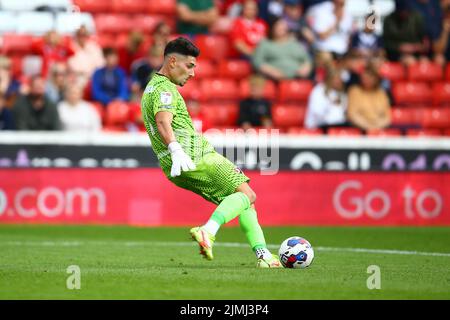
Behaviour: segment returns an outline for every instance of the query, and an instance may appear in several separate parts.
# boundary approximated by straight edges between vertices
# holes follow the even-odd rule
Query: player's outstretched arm
[[[158,131],[164,143],[167,145],[171,155],[172,161],[171,176],[174,177],[181,175],[181,172],[184,171],[195,170],[196,167],[192,160],[183,150],[181,146],[177,141],[171,125],[173,118],[173,114],[170,112],[163,111],[156,113],[155,118],[157,126]]]

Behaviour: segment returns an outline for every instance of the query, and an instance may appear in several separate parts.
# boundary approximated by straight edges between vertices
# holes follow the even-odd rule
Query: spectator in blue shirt
[[[5,105],[6,101],[2,95],[0,95],[0,130],[14,130],[15,128],[12,112],[5,107]]]
[[[164,59],[164,47],[156,45],[149,49],[147,57],[142,58],[134,61],[131,67],[131,75],[133,86],[136,90],[137,88],[141,91],[144,91],[154,72],[158,71],[161,67]]]
[[[129,92],[127,78],[124,70],[118,66],[118,55],[115,49],[111,48],[105,48],[103,52],[105,59],[105,66],[96,70],[92,79],[92,95],[94,100],[100,102],[105,106],[115,100],[120,100],[127,101],[129,98]]]
[[[373,60],[383,60],[385,53],[383,48],[383,44],[382,37],[375,33],[375,26],[377,17],[373,11],[365,16],[365,20],[364,29],[356,32],[352,36],[350,42],[351,51],[357,56],[366,60],[371,60],[373,63]]]
[[[439,0],[411,0],[411,4],[413,9],[419,13],[422,17],[424,21],[427,34],[431,41],[435,41],[441,33],[442,29],[442,25],[443,15],[441,7]]]

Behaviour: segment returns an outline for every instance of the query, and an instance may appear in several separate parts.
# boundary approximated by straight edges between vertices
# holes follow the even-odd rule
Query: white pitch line
[[[95,245],[122,245],[130,247],[151,246],[195,246],[195,242],[163,242],[141,241],[119,241],[115,240],[109,241],[98,241],[94,240],[90,241],[83,241],[7,241],[3,242],[3,245],[14,246],[40,246],[49,247],[53,246],[74,247],[88,245],[88,244]],[[315,251],[334,252],[345,252],[366,253],[379,254],[402,255],[438,256],[443,257],[450,257],[450,253],[429,252],[398,250],[379,249],[357,248],[335,247],[323,247],[319,246],[317,247],[313,247]],[[248,244],[244,243],[224,242],[219,242],[214,245],[221,247],[234,248],[249,248]],[[268,249],[278,249],[280,245],[268,244]],[[2,245],[0,244],[0,250]]]

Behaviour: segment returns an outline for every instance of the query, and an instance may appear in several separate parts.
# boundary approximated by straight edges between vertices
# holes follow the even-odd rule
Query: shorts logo
[[[161,92],[160,96],[160,100],[162,104],[167,105],[171,104],[173,99],[172,98],[172,94],[169,92]]]

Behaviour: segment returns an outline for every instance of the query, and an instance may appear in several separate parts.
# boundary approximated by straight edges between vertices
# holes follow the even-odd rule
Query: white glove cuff
[[[173,142],[171,142],[168,146],[168,151],[169,149],[170,153],[174,153],[174,152],[182,150],[182,148],[180,144],[176,141]]]

